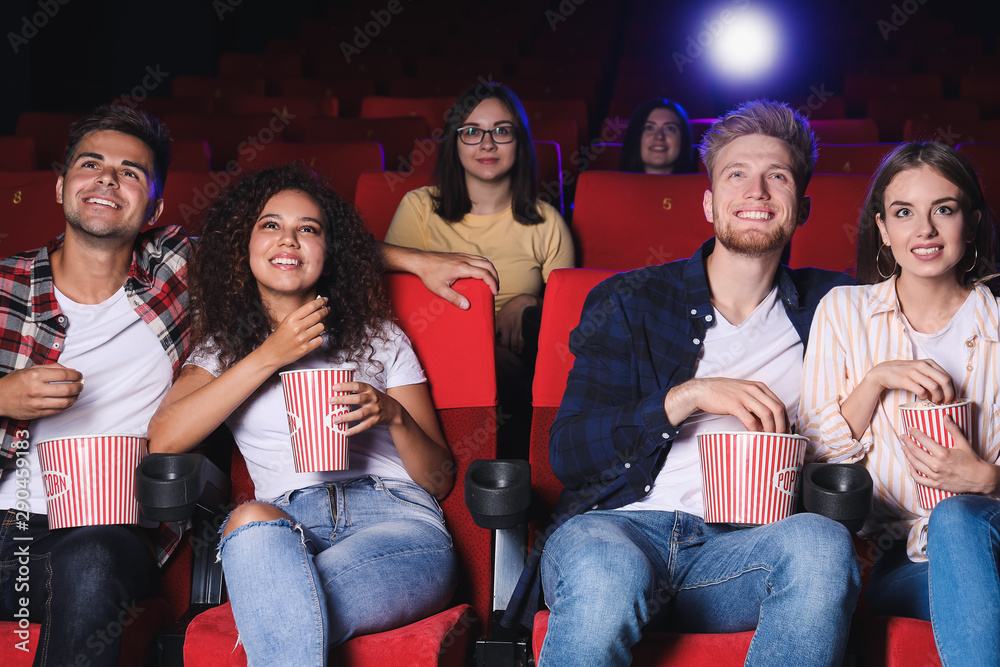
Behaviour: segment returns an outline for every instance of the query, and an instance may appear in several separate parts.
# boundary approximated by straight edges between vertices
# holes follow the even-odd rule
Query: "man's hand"
[[[79,372],[56,363],[44,365],[34,366],[12,372],[0,379],[0,415],[19,420],[29,420],[61,413],[75,404],[83,389],[83,375]]]
[[[736,417],[748,431],[788,433],[789,423],[783,403],[767,386],[760,382],[722,378],[696,378],[671,388],[667,393],[664,402],[664,412],[670,424],[677,426],[697,410],[716,415],[730,415]]]
[[[500,310],[497,314],[495,322],[496,336],[496,344],[517,354],[523,352],[524,342],[522,330],[522,319],[524,310],[529,307],[542,305],[542,301],[539,297],[528,294],[520,294],[509,300]]]
[[[383,257],[387,269],[412,273],[418,276],[430,291],[465,311],[471,306],[466,298],[452,288],[453,284],[462,278],[473,278],[483,280],[489,287],[494,296],[498,293],[499,283],[499,276],[492,262],[484,257],[463,253],[426,252],[382,243]]]

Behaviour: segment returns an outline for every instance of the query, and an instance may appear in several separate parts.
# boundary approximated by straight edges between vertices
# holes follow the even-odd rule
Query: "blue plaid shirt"
[[[529,625],[538,605],[541,586],[538,564],[545,538],[571,517],[591,509],[614,509],[645,497],[662,466],[680,429],[668,423],[663,407],[668,389],[693,378],[707,329],[715,324],[704,262],[715,246],[711,238],[689,259],[615,275],[597,286],[587,297],[579,326],[571,333],[569,346],[576,358],[559,411],[551,429],[550,460],[554,472],[565,486],[549,527],[537,538],[502,622],[506,625]],[[854,282],[845,274],[817,269],[792,270],[782,265],[775,275],[779,296],[791,322],[805,346],[815,309],[822,297],[833,287]]]

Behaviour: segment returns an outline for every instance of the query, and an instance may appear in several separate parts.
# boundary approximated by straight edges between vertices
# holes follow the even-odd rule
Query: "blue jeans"
[[[932,510],[928,526],[927,543],[928,562],[914,563],[905,557],[905,548],[897,546],[876,563],[867,596],[874,612],[931,620],[938,653],[945,667],[974,666],[997,666],[1000,662],[1000,501],[985,496],[961,495],[945,499]]]
[[[35,667],[86,664],[93,667],[118,665],[122,631],[144,612],[141,601],[148,596],[156,568],[151,550],[139,535],[139,529],[115,525],[48,530],[47,515],[33,514],[25,527],[16,521],[16,513],[12,510],[0,515],[0,618],[19,621],[23,610],[21,598],[27,596],[29,619],[42,625],[34,661]],[[22,639],[11,634],[2,640],[19,643]]]
[[[390,630],[438,612],[449,602],[456,582],[456,562],[440,508],[434,498],[414,483],[370,476],[348,481],[326,484],[293,491],[273,504],[294,519],[246,523],[223,538],[219,549],[233,612],[250,665],[325,665],[328,650],[353,636]]]
[[[815,514],[798,514],[782,521],[749,529],[705,523],[702,519],[682,512],[598,510],[575,516],[558,529],[547,542],[541,558],[542,583],[551,616],[539,663],[541,667],[629,665],[632,647],[640,638],[643,628],[653,620],[671,631],[725,633],[756,629],[746,660],[746,665],[839,665],[843,655],[851,617],[860,587],[859,568],[849,533],[841,525]]]

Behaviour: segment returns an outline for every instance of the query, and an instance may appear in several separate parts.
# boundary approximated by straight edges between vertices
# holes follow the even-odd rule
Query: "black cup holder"
[[[204,457],[196,454],[175,454],[153,453],[142,460],[136,469],[135,496],[146,519],[159,522],[184,520],[191,516],[204,486],[201,473]]]
[[[493,529],[503,529],[514,528],[525,520],[526,513],[531,501],[530,465],[525,460],[477,460],[470,464],[465,477],[465,502],[475,523],[482,528]]]
[[[854,533],[860,530],[872,508],[873,481],[869,473],[862,464],[814,464],[806,465],[804,472],[803,505],[806,511],[823,515],[844,525],[850,532]]]

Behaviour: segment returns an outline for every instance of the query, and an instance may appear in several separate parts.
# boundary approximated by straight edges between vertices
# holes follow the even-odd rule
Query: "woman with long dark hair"
[[[325,664],[328,649],[355,635],[389,630],[439,611],[450,600],[456,572],[452,546],[437,499],[445,496],[453,484],[450,452],[442,436],[420,366],[407,338],[394,323],[384,288],[379,249],[354,210],[304,166],[292,165],[249,174],[224,193],[208,212],[191,269],[194,351],[149,426],[150,451],[189,451],[224,421],[233,433],[254,482],[257,500],[237,507],[227,519],[219,549],[236,623],[251,665],[288,664]],[[308,473],[294,471],[279,371],[335,367],[354,369],[354,382],[336,385],[330,403],[353,408],[333,419],[346,427],[351,440],[349,470]]]
[[[941,660],[946,665],[1000,665],[1000,536],[1000,399],[1000,309],[996,298],[983,283],[993,269],[993,224],[975,172],[958,151],[939,143],[902,144],[885,159],[875,175],[861,216],[858,243],[858,287],[837,287],[824,298],[816,312],[806,353],[800,427],[811,440],[810,454],[815,460],[864,463],[874,479],[874,507],[861,535],[877,539],[880,550],[866,595],[874,613],[930,619]],[[899,405],[919,399],[945,405],[961,397],[974,401],[973,417],[965,435],[949,418],[947,428],[956,444],[946,449],[918,430],[901,426]],[[927,511],[918,501],[917,485],[955,493]]]
[[[693,173],[696,167],[694,155],[692,131],[687,113],[679,103],[665,98],[654,98],[639,105],[631,115],[622,144],[620,171],[655,174],[670,174]]]

